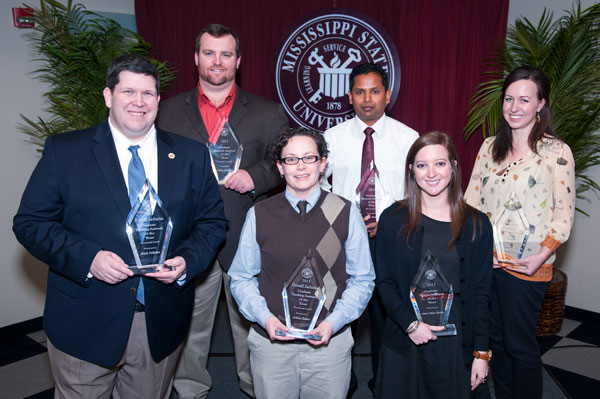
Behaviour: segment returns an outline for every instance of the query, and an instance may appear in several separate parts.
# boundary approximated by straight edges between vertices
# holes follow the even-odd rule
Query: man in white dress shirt
[[[387,72],[377,64],[365,63],[355,67],[350,74],[350,89],[348,96],[356,114],[353,118],[325,131],[324,135],[330,151],[326,172],[321,181],[322,187],[355,203],[360,207],[369,233],[372,259],[379,215],[395,201],[403,199],[404,193],[404,166],[407,153],[412,144],[418,137],[418,133],[409,127],[385,115],[385,109],[390,100],[391,94]],[[371,327],[372,363],[374,378],[368,383],[372,390],[376,375],[380,342],[380,337],[385,317],[383,306],[375,289],[369,308]],[[355,381],[351,381],[350,394],[356,389]],[[327,181],[331,175],[331,184]]]

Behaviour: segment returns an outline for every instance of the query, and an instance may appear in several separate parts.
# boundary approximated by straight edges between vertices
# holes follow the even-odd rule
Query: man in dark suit
[[[107,70],[107,83],[103,93],[110,112],[107,122],[85,130],[61,134],[47,139],[43,154],[25,190],[13,227],[16,237],[31,253],[49,266],[44,322],[51,368],[56,385],[56,397],[82,398],[165,398],[170,395],[172,375],[191,319],[194,292],[193,279],[209,265],[225,236],[226,222],[217,185],[212,174],[207,149],[191,140],[156,129],[154,123],[159,103],[157,70],[142,56],[126,55],[116,59]],[[172,268],[138,276],[128,268],[136,263],[125,229],[127,217],[135,200],[133,172],[140,171],[157,190],[163,208],[172,219],[173,231],[165,263]],[[157,200],[150,203],[156,212]]]
[[[181,94],[162,103],[157,122],[161,128],[186,136],[203,143],[219,135],[226,121],[244,147],[239,170],[231,175],[220,188],[229,225],[225,244],[217,256],[217,260],[209,271],[196,279],[196,296],[192,325],[175,375],[174,388],[181,398],[205,398],[211,386],[211,380],[206,368],[212,330],[222,279],[224,284],[235,349],[236,365],[242,391],[253,397],[254,393],[249,363],[249,353],[246,341],[250,325],[240,314],[230,292],[227,273],[236,251],[241,230],[248,209],[256,202],[266,197],[267,191],[281,182],[269,156],[270,143],[289,125],[282,106],[271,101],[244,91],[235,84],[235,76],[240,63],[239,40],[232,30],[222,25],[212,24],[202,29],[196,39],[195,62],[198,68],[199,80],[198,86],[191,91]]]

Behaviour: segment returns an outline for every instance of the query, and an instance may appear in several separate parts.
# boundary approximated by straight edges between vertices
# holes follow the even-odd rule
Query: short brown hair
[[[286,146],[291,138],[297,136],[303,136],[312,138],[315,142],[320,157],[326,158],[329,154],[327,142],[325,140],[323,134],[315,130],[301,127],[286,128],[273,142],[271,148],[271,154],[272,160],[276,163],[280,161],[283,148]]]
[[[236,58],[240,56],[240,46],[239,39],[235,32],[230,28],[224,25],[215,23],[207,25],[201,30],[197,36],[196,41],[196,53],[200,52],[199,51],[200,41],[202,35],[206,33],[214,37],[219,38],[225,36],[230,35],[234,38],[236,45]]]

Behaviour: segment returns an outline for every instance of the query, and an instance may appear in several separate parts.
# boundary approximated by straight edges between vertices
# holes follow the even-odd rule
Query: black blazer
[[[253,95],[236,86],[236,97],[229,116],[229,123],[244,147],[240,168],[246,170],[251,176],[255,185],[255,195],[241,194],[220,186],[220,192],[224,202],[226,216],[229,222],[226,242],[217,256],[222,268],[228,270],[235,254],[247,211],[256,201],[264,199],[268,190],[278,185],[281,181],[270,155],[270,146],[273,141],[289,124],[281,105],[259,96]],[[162,129],[188,137],[203,144],[208,141],[208,133],[199,111],[197,99],[198,91],[197,87],[191,91],[180,94],[161,103],[157,119],[157,123]]]
[[[407,242],[401,232],[408,210],[395,203],[382,213],[378,226],[376,245],[376,285],[387,312],[382,339],[382,344],[398,352],[403,352],[413,343],[404,332],[416,318],[409,296],[409,287],[416,274],[421,261],[423,234],[422,230]],[[462,334],[465,364],[471,365],[473,350],[487,351],[489,347],[489,309],[492,287],[492,259],[493,237],[491,225],[487,217],[473,208],[473,214],[468,217],[455,244],[459,259],[461,289],[460,296],[454,299],[462,305],[462,324],[456,327],[462,330]],[[473,233],[473,217],[478,233],[475,240],[471,241]]]
[[[17,239],[30,253],[49,265],[44,323],[46,334],[57,348],[77,358],[104,366],[114,365],[122,355],[130,332],[139,277],[134,277],[113,285],[87,277],[94,256],[102,249],[114,252],[129,264],[136,264],[124,229],[130,208],[128,193],[109,126],[105,123],[85,130],[57,135],[47,139],[42,157],[35,169],[25,190],[13,227]],[[174,228],[167,258],[180,255],[187,261],[187,282],[207,267],[225,236],[226,221],[217,185],[211,171],[207,149],[189,139],[157,130],[158,172],[158,194],[172,219]],[[186,284],[182,287],[176,284],[166,285],[154,279],[144,277],[147,331],[152,356],[157,362],[168,355],[184,340],[190,322],[194,295],[194,284]]]

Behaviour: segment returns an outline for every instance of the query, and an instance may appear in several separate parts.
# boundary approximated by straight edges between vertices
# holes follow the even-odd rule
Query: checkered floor
[[[543,361],[546,370],[544,384],[544,398],[590,398],[597,397],[600,387],[600,314],[567,307],[562,329],[557,336],[538,338]],[[0,399],[35,398],[52,398],[54,390],[52,378],[50,374],[46,349],[46,337],[41,328],[41,318],[0,329]],[[246,398],[237,388],[231,340],[227,326],[228,322],[224,307],[220,307],[215,326],[215,330],[209,363],[209,371],[214,377],[210,398]],[[366,382],[370,377],[370,360],[367,330],[361,322],[355,349],[354,361],[359,380],[359,388],[353,399],[371,398],[370,392],[366,387]]]
[[[566,395],[571,398],[589,398],[598,397],[600,390],[600,314],[580,310],[575,308],[567,307],[561,331],[557,335],[538,339],[544,365],[546,370],[553,378]]]

